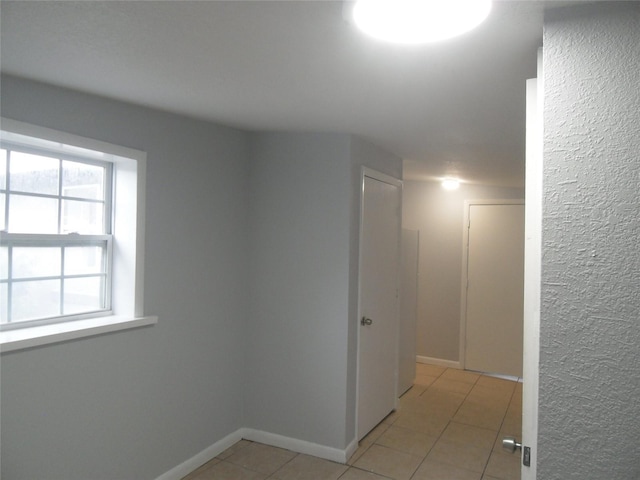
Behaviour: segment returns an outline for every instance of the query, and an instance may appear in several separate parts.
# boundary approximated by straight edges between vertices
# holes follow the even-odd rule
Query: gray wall
[[[2,77],[2,116],[142,150],[148,152],[145,311],[160,316],[156,326],[2,355],[1,363],[2,395],[2,479],[153,479],[242,426],[241,401],[244,367],[243,350],[246,314],[246,237],[247,135],[239,131],[8,77]]]
[[[250,242],[251,276],[249,284],[250,325],[246,339],[246,426],[335,448],[345,448],[346,382],[349,249],[349,137],[345,135],[319,134],[258,134],[253,137],[250,182]]]
[[[246,426],[343,450],[355,437],[355,392],[357,341],[359,190],[361,166],[366,165],[401,179],[402,161],[360,139],[341,134],[263,133],[252,136],[250,191],[250,319],[246,345],[247,361],[245,405]]]
[[[416,342],[416,355],[421,356],[459,362],[461,291],[462,272],[464,200],[497,199],[524,199],[524,189],[463,184],[455,191],[445,191],[438,182],[406,181],[404,185],[403,206],[403,228],[420,231],[418,312]]]
[[[542,295],[540,363],[538,478],[549,480],[570,478],[632,480],[640,478],[640,401],[640,329],[638,324],[640,307],[640,251],[638,244],[640,229],[640,93],[638,81],[640,70],[640,4],[633,2],[604,2],[600,5],[581,6],[554,12],[545,19],[544,50],[545,103]]]
[[[2,76],[2,116],[147,152],[146,262],[145,311],[160,318],[155,326],[2,355],[2,478],[35,480],[154,479],[243,426],[343,450],[355,436],[355,382],[359,199],[360,165],[368,165],[401,179],[402,161],[360,139],[340,134],[250,133],[16,78]]]

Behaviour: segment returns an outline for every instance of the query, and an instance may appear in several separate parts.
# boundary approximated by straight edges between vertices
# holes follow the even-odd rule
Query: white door
[[[400,295],[400,317],[399,350],[398,393],[400,395],[408,390],[414,383],[416,372],[416,327],[417,317],[418,283],[419,235],[419,231],[415,230],[402,229],[402,241]]]
[[[470,204],[468,208],[468,228],[465,369],[521,377],[522,367],[524,268],[524,204]]]
[[[541,270],[542,191],[543,167],[543,149],[542,122],[543,100],[542,47],[538,52],[538,74],[540,78],[527,80],[527,120],[526,159],[525,270],[523,364],[523,404],[522,445],[530,448],[530,466],[523,465],[521,471],[521,480],[535,480],[537,476],[538,399],[539,375],[539,355]]]
[[[358,380],[357,427],[358,440],[362,438],[396,407],[397,391],[399,310],[398,290],[400,249],[401,207],[401,183],[396,179],[365,169],[363,173],[363,186],[361,210],[359,292]]]

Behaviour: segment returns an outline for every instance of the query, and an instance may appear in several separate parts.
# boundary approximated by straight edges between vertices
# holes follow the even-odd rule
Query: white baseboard
[[[496,378],[515,382],[522,383],[522,377],[515,376],[503,374],[493,373],[479,372],[477,372],[482,374],[483,375]]]
[[[281,435],[248,428],[242,428],[242,438],[260,443],[290,450],[299,453],[306,454],[344,464],[348,459],[350,455],[349,450],[352,445],[351,443],[347,449],[342,450]]]
[[[220,440],[184,462],[158,477],[156,480],[179,480],[217,456],[242,439],[242,429],[239,429]]]
[[[306,454],[344,464],[348,460],[358,447],[358,443],[355,439],[343,450],[267,432],[248,428],[240,428],[169,471],[160,476],[155,480],[179,480],[217,456],[236,443],[243,439],[290,450],[299,453]]]
[[[457,369],[463,369],[463,368],[459,361],[455,361],[430,357],[416,355],[416,362],[419,363],[435,365],[440,366]]]
[[[339,462],[342,463],[346,463],[351,457],[359,447],[359,443],[356,437],[349,443],[345,452],[345,462]]]

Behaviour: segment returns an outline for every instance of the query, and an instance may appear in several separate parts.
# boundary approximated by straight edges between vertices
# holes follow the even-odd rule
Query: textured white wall
[[[538,479],[637,480],[640,476],[640,249],[638,245],[640,230],[640,5],[636,2],[602,2],[595,5],[573,7],[552,12],[545,20],[544,47],[545,100],[542,296],[540,370]]]

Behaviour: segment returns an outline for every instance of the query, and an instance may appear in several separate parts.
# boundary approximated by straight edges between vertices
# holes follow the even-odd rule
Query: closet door
[[[524,204],[470,204],[468,214],[467,288],[466,309],[466,334],[465,369],[521,377],[522,370],[524,268]]]
[[[363,183],[361,212],[359,290],[359,319],[353,319],[359,322],[358,363],[358,397],[357,428],[358,440],[362,438],[396,407],[397,392],[399,312],[400,235],[401,231],[401,182],[365,168],[363,175]]]

